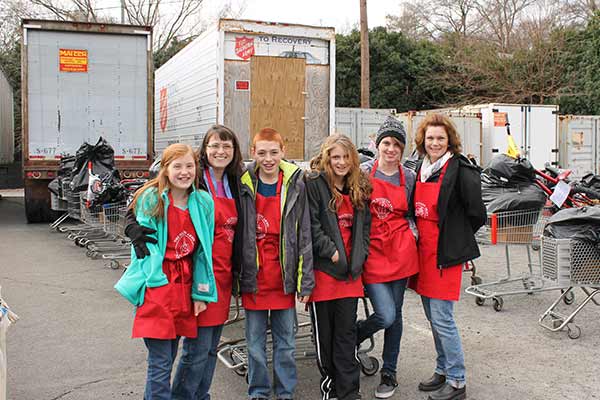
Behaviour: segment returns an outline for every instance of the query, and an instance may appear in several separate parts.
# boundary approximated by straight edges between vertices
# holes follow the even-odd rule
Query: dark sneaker
[[[383,372],[381,375],[381,379],[380,383],[375,392],[375,397],[379,399],[385,399],[391,397],[394,393],[398,384],[395,376],[387,372]]]
[[[429,395],[428,400],[462,400],[466,399],[466,386],[459,389],[452,386],[448,383],[445,383],[441,388],[434,392]]]
[[[441,374],[434,373],[432,377],[428,380],[422,382],[418,384],[418,389],[422,391],[435,391],[442,387],[445,383],[447,378],[443,375],[439,375]]]

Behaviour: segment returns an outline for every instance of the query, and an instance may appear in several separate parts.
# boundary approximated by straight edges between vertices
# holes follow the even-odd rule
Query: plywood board
[[[249,143],[251,138],[250,131],[250,92],[252,89],[251,84],[248,90],[240,90],[236,89],[236,81],[250,81],[250,62],[236,61],[225,61],[224,70],[224,125],[230,128],[239,138],[242,155],[245,158],[249,158]]]
[[[329,66],[313,65],[306,65],[306,78],[307,94],[305,104],[306,109],[305,132],[305,159],[310,159],[318,153],[321,145],[325,138],[330,134],[329,129],[329,112],[330,108],[329,99]]]
[[[304,59],[253,56],[251,60],[251,88],[250,131],[253,135],[264,127],[270,127],[282,133],[286,148],[286,159],[304,159],[304,148],[305,84],[305,73],[306,67]]]

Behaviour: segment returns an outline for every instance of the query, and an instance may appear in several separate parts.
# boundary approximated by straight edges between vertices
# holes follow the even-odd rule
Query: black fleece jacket
[[[306,181],[306,187],[310,210],[313,251],[313,268],[324,272],[339,280],[347,280],[350,275],[354,281],[362,274],[363,265],[368,255],[370,236],[371,217],[367,202],[362,210],[354,208],[354,216],[352,230],[352,247],[349,261],[348,261],[339,226],[337,214],[330,209],[329,205],[332,195],[324,175],[312,172],[308,175]],[[337,249],[339,257],[338,263],[332,263],[331,258]]]

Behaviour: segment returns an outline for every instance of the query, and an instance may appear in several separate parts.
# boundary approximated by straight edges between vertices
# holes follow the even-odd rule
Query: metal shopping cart
[[[590,301],[600,307],[600,303],[594,297],[600,294],[600,248],[588,242],[569,239],[558,239],[543,237],[541,251],[543,280],[564,288],[563,292],[540,317],[538,322],[543,327],[553,332],[561,331],[566,328],[569,338],[578,339],[582,331],[574,322],[575,317]],[[568,294],[573,292],[576,287],[580,288],[586,296],[569,315],[558,312],[558,307]]]
[[[504,245],[507,275],[496,281],[484,283],[479,282],[466,288],[466,293],[475,296],[476,305],[483,306],[486,300],[492,299],[494,311],[501,311],[504,303],[503,296],[522,294],[530,294],[543,291],[560,289],[560,287],[550,284],[541,277],[539,257],[535,264],[532,259],[532,250],[539,250],[541,234],[546,221],[550,215],[550,210],[546,208],[534,209],[489,213],[486,224],[476,233],[476,240],[483,245]],[[527,256],[527,265],[525,273],[514,273],[510,250],[511,246],[520,246],[525,248]],[[572,293],[565,298],[565,303],[573,300]]]
[[[247,379],[248,360],[247,345],[245,338],[228,341],[220,344],[218,352],[218,358],[228,369],[232,370],[237,374]],[[313,326],[308,313],[304,312],[297,312],[295,321],[296,355],[296,360],[303,360],[316,359],[317,356],[314,337]],[[360,347],[357,352],[357,356],[360,363],[362,372],[367,376],[371,376],[377,373],[379,369],[379,362],[377,358],[368,355],[375,347],[374,339],[371,336],[364,346]],[[272,342],[271,331],[267,330],[267,359],[270,364],[272,361]],[[368,303],[366,298],[362,298],[362,302],[366,317],[370,314]],[[238,321],[244,319],[239,317]]]

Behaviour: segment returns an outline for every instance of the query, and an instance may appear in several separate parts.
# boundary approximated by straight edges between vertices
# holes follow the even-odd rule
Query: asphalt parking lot
[[[130,339],[132,308],[112,288],[123,271],[108,268],[105,261],[88,259],[83,250],[66,239],[64,234],[53,232],[44,224],[27,225],[25,221],[22,197],[3,197],[0,201],[0,281],[3,297],[22,319],[8,330],[7,341],[8,369],[8,400],[27,400],[142,399],[145,374],[145,349],[141,341]],[[468,398],[483,400],[600,399],[600,379],[597,374],[600,355],[600,307],[589,303],[575,319],[582,332],[578,340],[569,339],[565,332],[552,333],[538,326],[538,318],[560,293],[554,291],[505,297],[503,311],[495,312],[489,302],[482,306],[476,305],[472,296],[464,294],[455,309],[466,355]],[[427,395],[416,390],[417,382],[433,373],[435,355],[432,338],[418,298],[413,292],[408,292],[404,308],[404,333],[399,364],[399,387],[393,399],[426,399]],[[214,400],[245,399],[245,380],[218,363],[212,390]],[[505,274],[504,249],[498,246],[482,247],[483,256],[477,263],[481,277],[486,283]],[[318,399],[318,371],[313,360],[298,361],[299,382],[296,399]],[[380,378],[376,375],[360,380],[363,399],[371,399]],[[523,269],[526,258],[524,249],[515,249],[511,254],[514,269]],[[243,334],[241,323],[226,328],[224,335],[229,339],[241,338]],[[375,336],[376,347],[372,354],[380,358],[383,337],[381,333]],[[471,282],[466,273],[463,287]],[[576,301],[584,297],[577,291]],[[562,306],[566,310],[572,310],[574,306]]]

